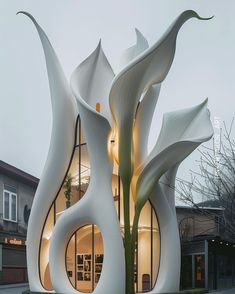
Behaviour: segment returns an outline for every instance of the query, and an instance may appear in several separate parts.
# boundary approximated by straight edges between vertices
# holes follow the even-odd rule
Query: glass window
[[[158,221],[154,210],[150,202],[148,201],[143,208],[141,212],[138,227],[138,239],[136,251],[135,277],[135,281],[136,283],[135,288],[138,293],[151,291],[155,285],[158,273],[160,252],[160,237],[159,232]]]
[[[82,139],[82,134],[79,122],[78,120],[78,127],[77,131],[78,133],[76,145],[74,148],[73,156],[67,173],[61,188],[55,196],[55,199],[49,211],[43,230],[41,237],[39,270],[40,272],[40,279],[43,287],[47,290],[53,290],[50,277],[49,268],[49,254],[50,240],[53,229],[56,222],[66,209],[67,209],[79,201],[84,195],[89,185],[90,171],[90,164],[86,145]],[[76,233],[70,241],[67,250],[67,273],[72,285],[76,288],[79,283],[81,278],[77,272],[77,268],[75,254],[75,246],[79,237]],[[89,277],[89,273],[87,270],[85,279],[86,285],[90,285]]]
[[[16,221],[16,208],[17,208],[16,204],[17,198],[16,200],[16,195],[12,194],[11,197],[11,219],[14,221]]]
[[[193,285],[192,280],[192,255],[184,255],[186,256],[182,256],[181,273],[181,285],[183,289],[187,289],[192,288]]]
[[[47,290],[53,290],[50,278],[49,269],[49,253],[50,239],[55,223],[64,211],[79,201],[84,195],[89,185],[90,177],[90,165],[88,151],[80,124],[78,122],[78,133],[77,140],[72,159],[62,187],[58,192],[48,214],[41,237],[40,256],[40,276],[43,287]],[[100,278],[103,262],[104,253],[101,233],[95,225],[90,224],[79,229],[71,238],[67,247],[66,259],[67,275],[73,287],[81,292],[93,292]],[[138,240],[136,248],[135,263],[135,286],[136,292],[142,292],[151,290],[155,286],[159,265],[160,243],[160,237],[157,216],[149,201],[147,202],[141,213],[138,232]],[[114,202],[120,222],[120,226],[122,234],[124,229],[122,184],[118,172],[118,167],[115,163],[112,178],[112,186]],[[131,226],[133,221],[135,209],[135,203],[131,195],[130,204],[130,210]],[[9,204],[8,205],[14,207],[15,203]]]
[[[14,192],[7,190],[5,186],[4,185],[3,198],[3,216],[4,220],[12,221],[13,222],[17,222],[17,196],[15,188],[14,191]],[[13,189],[13,188],[11,189],[12,191]]]
[[[70,241],[67,248],[66,257],[66,261],[67,273],[71,283],[75,289],[79,290],[80,292],[89,293],[93,292],[100,278],[101,273],[103,264],[103,242],[101,233],[97,226],[93,225],[86,225],[78,230],[73,236]]]
[[[10,215],[10,207],[9,203],[10,201],[10,197],[9,193],[5,191],[4,194],[4,219],[8,219],[9,221]]]

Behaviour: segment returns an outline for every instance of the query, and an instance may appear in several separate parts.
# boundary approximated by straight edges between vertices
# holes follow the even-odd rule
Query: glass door
[[[203,254],[199,255],[195,255],[194,257],[195,267],[195,288],[204,288],[205,286],[205,255]]]

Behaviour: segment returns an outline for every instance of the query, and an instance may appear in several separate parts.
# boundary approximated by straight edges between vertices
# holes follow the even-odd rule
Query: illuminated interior
[[[80,123],[78,120],[77,135],[77,140],[70,166],[60,190],[48,214],[42,234],[40,250],[40,276],[43,287],[47,290],[53,290],[50,279],[49,266],[49,250],[51,233],[56,222],[66,209],[73,205],[83,197],[89,184],[90,167],[86,144],[81,131]],[[99,280],[102,270],[103,255],[104,253],[102,236],[97,226],[91,224],[81,228],[72,236],[67,246],[66,263],[68,278],[75,289],[85,293],[93,292]],[[156,213],[148,201],[142,210],[139,222],[138,237],[135,258],[135,286],[136,292],[142,292],[149,291],[154,287],[157,277],[159,264],[160,248],[160,237],[158,223]],[[118,217],[120,221],[120,228],[122,233],[124,228],[123,213],[123,202],[121,182],[118,173],[118,167],[114,166],[112,181],[113,195]],[[132,199],[131,204],[131,217],[133,220],[134,210],[134,202]]]

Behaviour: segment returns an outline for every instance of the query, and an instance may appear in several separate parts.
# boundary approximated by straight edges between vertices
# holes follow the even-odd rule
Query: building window
[[[15,188],[5,185],[4,184],[3,197],[3,219],[8,221],[17,222],[17,192]]]
[[[70,165],[61,188],[55,198],[50,209],[42,232],[40,245],[39,270],[41,283],[44,288],[49,291],[53,291],[49,269],[49,255],[50,241],[54,226],[57,221],[67,208],[78,202],[85,194],[90,182],[90,165],[89,156],[86,143],[83,139],[81,129],[80,120],[78,119],[76,143]],[[101,274],[104,254],[102,234],[96,225],[90,224],[78,229],[73,235],[67,245],[66,256],[65,260],[68,278],[73,287],[81,293],[93,293],[99,281]],[[149,200],[142,209],[139,221],[138,235],[135,253],[135,293],[143,293],[149,291],[154,288],[157,278],[160,259],[160,235],[157,217],[154,209]],[[114,202],[120,222],[120,228],[123,235],[124,227],[123,197],[121,180],[118,174],[118,167],[115,165],[112,177],[112,189]],[[135,204],[132,197],[130,197],[131,216],[134,214]],[[67,174],[71,180],[69,186]],[[69,199],[67,196],[69,190]]]

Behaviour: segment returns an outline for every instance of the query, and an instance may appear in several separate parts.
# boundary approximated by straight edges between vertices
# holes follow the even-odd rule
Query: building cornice
[[[35,177],[30,174],[23,171],[1,160],[0,161],[0,173],[13,178],[22,182],[29,185],[34,188],[37,188],[39,181],[39,179]]]

